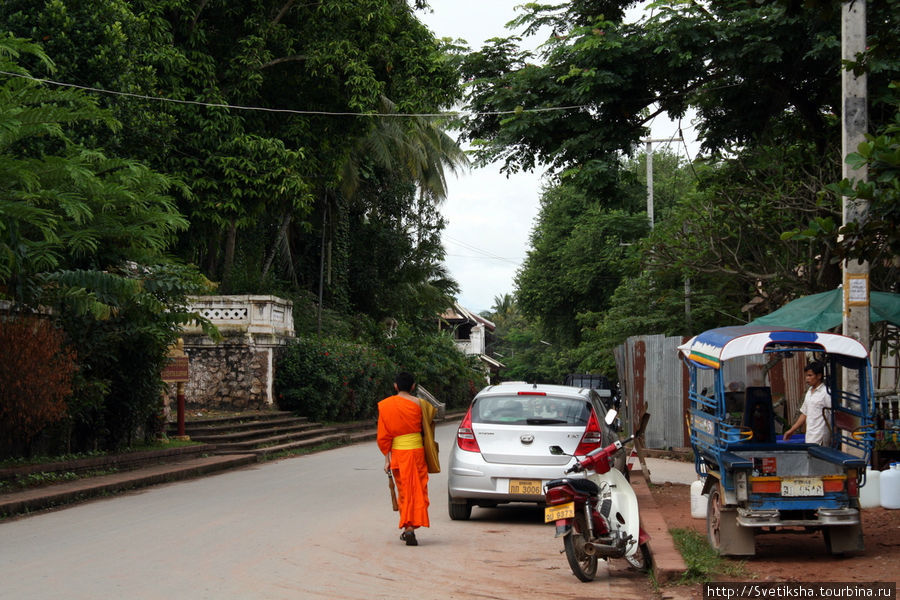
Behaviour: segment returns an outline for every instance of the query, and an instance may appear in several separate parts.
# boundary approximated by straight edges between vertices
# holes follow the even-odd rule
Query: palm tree
[[[447,195],[446,169],[454,172],[470,163],[463,149],[441,128],[441,122],[431,118],[418,116],[404,116],[398,112],[394,102],[382,94],[380,111],[382,115],[398,115],[376,117],[367,136],[362,138],[343,164],[338,193],[345,199],[353,198],[359,188],[361,167],[368,162],[396,179],[414,184],[419,190],[419,209],[413,217],[417,219],[426,203],[439,204]],[[326,193],[323,197],[323,217],[319,288],[319,323],[321,319],[326,249],[330,244],[331,227],[326,227],[326,217],[337,213],[338,196]],[[416,294],[432,295],[449,286],[444,273],[425,279]],[[421,243],[422,225],[417,220],[416,241]]]
[[[381,95],[381,114],[398,116],[383,116],[376,119],[368,135],[363,138],[344,163],[341,180],[341,191],[346,198],[356,193],[359,183],[359,167],[366,161],[372,161],[376,166],[416,184],[422,193],[438,201],[446,199],[447,191],[445,168],[455,173],[458,168],[469,166],[469,162],[465,152],[441,127],[441,122],[433,118],[416,116],[404,116],[396,111],[396,104],[386,97]]]

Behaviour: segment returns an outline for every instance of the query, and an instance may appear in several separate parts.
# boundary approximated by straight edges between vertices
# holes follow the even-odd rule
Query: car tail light
[[[560,486],[548,489],[545,496],[545,501],[547,505],[558,505],[567,503],[572,501],[575,499],[565,486]]]
[[[471,411],[472,411],[471,405],[458,428],[457,437],[457,445],[462,450],[472,452],[480,452],[480,448],[476,439],[472,426]]]
[[[574,454],[579,456],[583,456],[589,453],[589,452],[602,446],[602,431],[599,422],[593,409],[592,409],[585,432]]]

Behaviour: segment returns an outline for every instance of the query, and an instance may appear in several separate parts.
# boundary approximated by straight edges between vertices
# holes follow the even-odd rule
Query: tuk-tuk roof
[[[868,358],[868,351],[860,342],[849,337],[837,334],[811,332],[787,328],[748,325],[717,328],[699,334],[678,348],[685,358],[699,365],[718,369],[722,361],[741,356],[761,354],[771,344],[793,344],[814,346],[816,350],[860,358]]]

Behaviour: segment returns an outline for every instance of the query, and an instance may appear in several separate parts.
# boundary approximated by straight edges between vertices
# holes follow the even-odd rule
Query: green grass
[[[12,481],[6,481],[0,482],[0,493],[10,492],[15,490],[24,489],[75,480],[106,475],[117,472],[117,468],[108,468],[89,471],[79,474],[69,471],[32,473],[18,478]]]
[[[705,536],[692,529],[672,529],[670,532],[677,548],[684,558],[687,568],[686,572],[682,576],[679,583],[687,584],[707,582],[714,579],[716,575],[725,575],[735,577],[748,577],[744,561],[736,562],[720,556],[711,548]]]
[[[95,451],[93,452],[64,454],[53,456],[37,456],[25,458],[11,458],[0,460],[0,468],[4,468],[47,463],[69,461],[84,458],[97,457],[106,455],[106,452]]]

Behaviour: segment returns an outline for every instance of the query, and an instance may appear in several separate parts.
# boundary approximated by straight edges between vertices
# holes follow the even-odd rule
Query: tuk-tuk
[[[710,544],[721,555],[748,556],[755,555],[755,535],[767,532],[822,532],[829,553],[839,554],[864,550],[858,491],[865,482],[865,471],[874,443],[872,378],[867,349],[859,342],[843,335],[761,326],[721,327],[699,334],[678,348],[690,372],[690,407],[686,416],[697,473],[704,478],[703,494],[708,494],[707,531]],[[788,357],[801,371],[811,356],[825,364],[824,382],[831,403],[822,412],[832,437],[828,446],[784,440],[776,432],[776,412],[768,379],[771,368]],[[755,378],[748,386],[735,385],[732,364]],[[840,387],[843,378],[853,382],[854,392]]]

